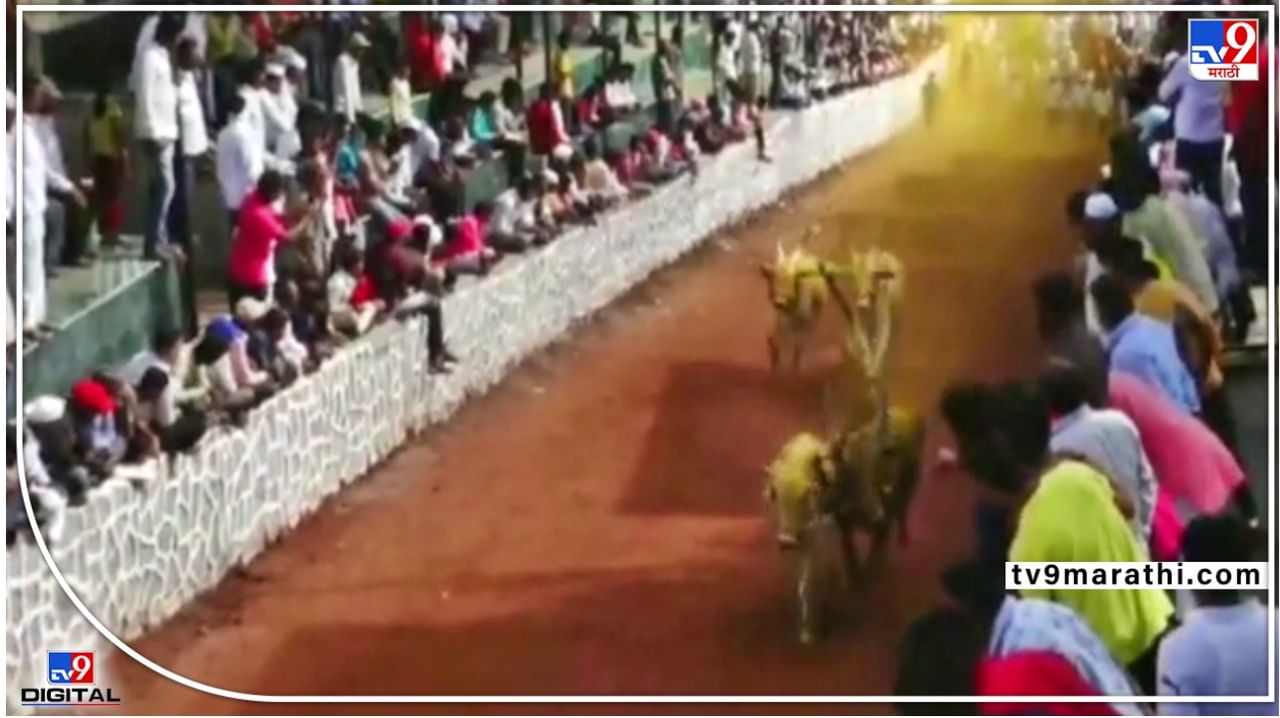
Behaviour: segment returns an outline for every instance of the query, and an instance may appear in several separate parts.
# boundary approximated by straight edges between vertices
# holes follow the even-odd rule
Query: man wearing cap
[[[356,116],[363,111],[363,97],[360,80],[360,62],[369,47],[369,42],[361,32],[354,32],[349,39],[346,47],[337,57],[333,72],[334,94],[334,110],[347,118],[348,122],[355,122]]]
[[[108,387],[96,379],[84,379],[73,385],[68,406],[68,413],[76,439],[76,453],[97,478],[104,479],[110,476],[116,464],[123,458],[127,444],[116,424],[117,400]]]

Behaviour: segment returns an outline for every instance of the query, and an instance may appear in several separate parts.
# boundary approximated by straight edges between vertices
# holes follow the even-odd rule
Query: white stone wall
[[[704,164],[697,180],[682,179],[605,216],[598,227],[577,230],[527,257],[504,263],[485,281],[468,284],[446,300],[444,311],[450,343],[464,361],[446,378],[426,374],[424,322],[383,326],[253,414],[245,431],[223,431],[207,439],[193,456],[180,459],[165,480],[140,488],[116,478],[92,494],[86,506],[71,512],[63,544],[53,547],[53,556],[72,587],[99,619],[127,640],[158,624],[286,532],[342,486],[362,476],[416,430],[447,418],[465,399],[497,383],[514,364],[564,334],[574,324],[684,254],[719,229],[838,163],[885,141],[917,118],[923,77],[945,67],[941,53],[911,74],[781,118],[769,135],[773,163],[757,162],[750,142],[734,146]],[[93,648],[104,644],[62,593],[33,544],[23,542],[8,551],[7,669],[10,711],[17,708],[19,687],[44,685],[45,651]]]

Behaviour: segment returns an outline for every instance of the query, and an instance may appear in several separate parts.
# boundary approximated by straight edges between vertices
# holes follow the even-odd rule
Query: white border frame
[[[1050,696],[977,697],[973,696],[862,696],[840,695],[806,696],[610,695],[520,696],[441,695],[437,696],[389,695],[271,695],[228,690],[187,678],[146,658],[106,628],[73,591],[52,558],[39,527],[31,520],[35,540],[45,561],[64,594],[91,625],[117,649],[152,672],[190,689],[216,697],[254,703],[345,704],[613,704],[730,703],[734,704],[925,703],[1114,703],[1110,697]],[[508,12],[576,11],[631,12],[715,12],[730,11],[779,12],[834,12],[1034,13],[1198,12],[1208,10],[1264,12],[1273,49],[1277,40],[1276,5],[1104,5],[990,4],[920,5],[860,5],[710,4],[629,6],[585,4],[581,5],[503,5],[496,8]],[[404,4],[367,6],[274,4],[234,5],[38,5],[18,5],[15,12],[19,25],[26,12],[75,13],[185,11],[198,8],[203,12],[287,11],[328,12],[425,12],[474,11],[485,6]],[[1270,212],[1267,303],[1268,330],[1267,359],[1269,380],[1268,401],[1268,577],[1275,579],[1276,505],[1276,356],[1275,352],[1277,212]],[[1141,703],[1268,703],[1276,700],[1276,615],[1268,610],[1268,696],[1208,696],[1142,697]],[[1278,148],[1276,120],[1277,80],[1274,56],[1270,81],[1268,134],[1271,148]],[[23,405],[22,336],[20,320],[16,331],[18,356],[15,386],[19,413]],[[28,518],[33,515],[22,456],[18,451],[19,483]],[[15,214],[17,284],[22,285],[21,238],[22,212]],[[1268,175],[1268,206],[1276,208],[1277,190],[1274,169]],[[16,118],[22,118],[21,63],[18,69]],[[15,58],[20,62],[24,55],[24,38],[19,28]],[[1267,605],[1275,607],[1275,580],[1268,580]],[[0,43],[7,69],[7,14]],[[21,207],[21,174],[16,188],[15,207]],[[16,159],[22,158],[23,136],[18,132]],[[0,596],[7,617],[7,594]]]

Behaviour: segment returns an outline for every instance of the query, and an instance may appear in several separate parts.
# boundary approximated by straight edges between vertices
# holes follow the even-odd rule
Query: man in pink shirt
[[[228,294],[232,309],[244,296],[267,301],[274,278],[274,254],[278,243],[292,239],[306,229],[307,223],[300,222],[289,228],[277,208],[284,195],[284,178],[278,171],[268,170],[261,175],[254,191],[242,202],[235,236],[231,246],[228,271]]]
[[[1129,415],[1138,429],[1144,450],[1148,456],[1158,483],[1179,504],[1197,514],[1216,514],[1233,502],[1249,520],[1256,516],[1256,508],[1242,469],[1231,453],[1212,431],[1139,379],[1123,372],[1112,371],[1109,380],[1109,405]]]

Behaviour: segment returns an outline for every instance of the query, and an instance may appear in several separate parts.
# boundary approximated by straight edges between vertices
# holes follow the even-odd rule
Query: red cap
[[[113,414],[116,409],[116,403],[114,398],[106,387],[99,382],[89,379],[85,379],[75,384],[71,392],[71,398],[74,403],[97,414]]]

